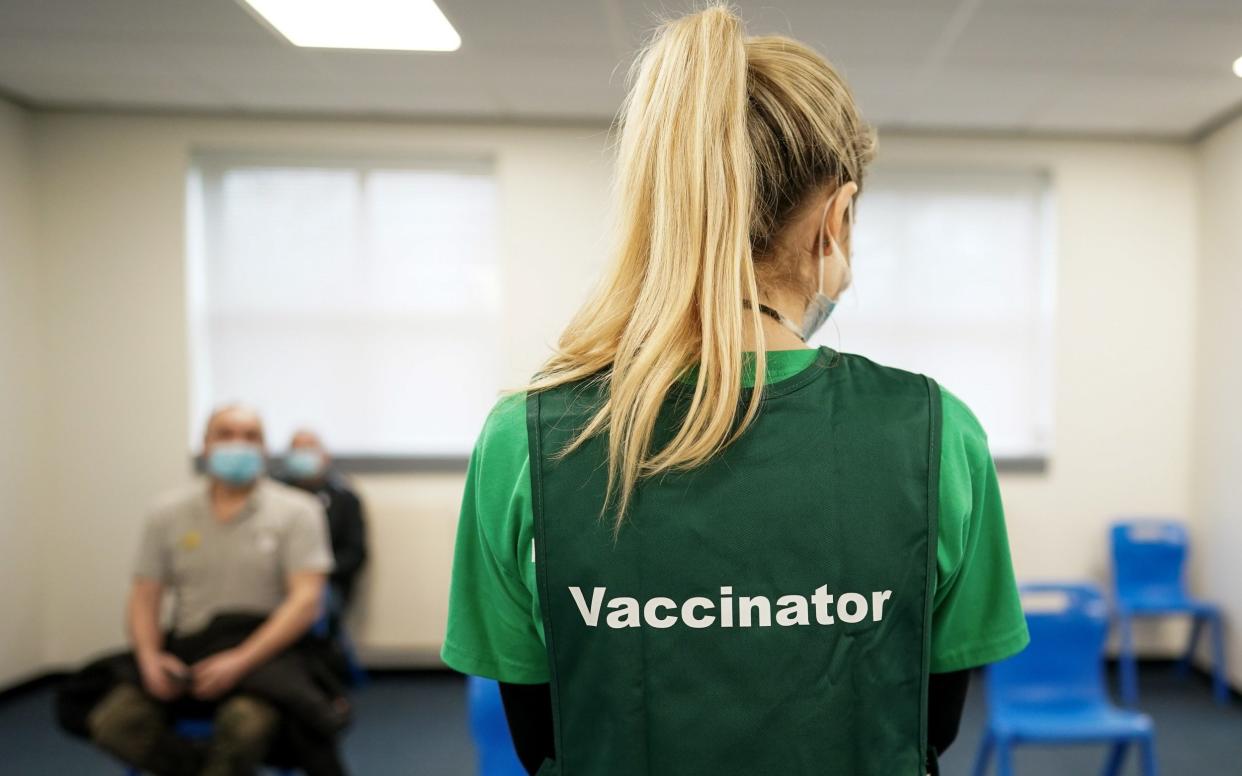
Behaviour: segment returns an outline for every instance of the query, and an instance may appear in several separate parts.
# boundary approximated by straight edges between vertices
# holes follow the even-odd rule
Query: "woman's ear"
[[[825,224],[821,228],[825,229],[824,235],[824,245],[829,245],[829,239],[836,240],[838,244],[842,244],[842,237],[844,233],[846,216],[853,200],[859,189],[857,183],[849,181],[839,187],[832,196],[833,200],[826,214]]]

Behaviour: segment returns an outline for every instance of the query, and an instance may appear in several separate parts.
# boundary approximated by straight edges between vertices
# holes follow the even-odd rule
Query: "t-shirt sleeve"
[[[327,528],[327,519],[322,507],[311,499],[307,499],[305,505],[298,505],[292,515],[281,553],[282,568],[285,574],[304,572],[329,573],[333,567],[333,556]]]
[[[995,662],[1018,653],[1030,642],[1014,576],[996,470],[983,429],[971,411],[956,397],[942,389],[942,435],[939,538],[937,552],[938,579],[933,606],[931,672],[938,673],[958,671]]]
[[[447,634],[440,654],[445,663],[460,672],[517,684],[537,684],[549,681],[548,659],[533,612],[538,611],[531,586],[523,577],[524,544],[519,539],[525,513],[529,511],[529,471],[524,394],[514,394],[501,399],[491,413],[474,448],[468,468],[457,531],[450,592]]]
[[[158,515],[153,513],[147,519],[144,525],[134,566],[134,577],[166,584],[170,581],[171,575],[170,559],[163,538],[163,524]]]

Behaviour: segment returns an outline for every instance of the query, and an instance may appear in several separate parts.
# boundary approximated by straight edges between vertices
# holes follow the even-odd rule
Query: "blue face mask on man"
[[[286,456],[284,462],[285,472],[293,479],[301,481],[314,480],[322,474],[324,469],[324,455],[317,450],[309,449],[293,449]]]
[[[239,486],[250,484],[263,473],[265,462],[263,452],[260,446],[251,443],[239,442],[215,443],[207,455],[206,468],[210,475],[230,485]]]

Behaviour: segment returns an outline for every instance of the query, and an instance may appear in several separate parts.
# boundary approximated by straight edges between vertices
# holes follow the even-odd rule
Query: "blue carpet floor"
[[[345,740],[345,754],[353,776],[467,776],[473,773],[473,753],[467,725],[463,680],[448,673],[381,675],[356,694],[357,721]],[[1242,707],[1221,708],[1213,704],[1207,683],[1200,678],[1178,679],[1167,667],[1155,666],[1142,670],[1143,708],[1156,719],[1158,757],[1162,776],[1242,776]],[[8,776],[121,776],[124,770],[81,742],[63,735],[53,724],[49,689],[43,688],[6,698],[0,705],[0,774]],[[1015,765],[1018,776],[1070,776],[1099,774],[1107,752],[1101,746],[1019,749]],[[984,712],[981,681],[975,681],[972,689],[959,739],[944,759],[944,776],[966,776],[979,741]],[[1139,774],[1137,762],[1131,757],[1125,774]]]

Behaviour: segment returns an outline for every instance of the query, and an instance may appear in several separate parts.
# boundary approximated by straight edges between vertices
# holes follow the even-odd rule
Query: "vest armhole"
[[[551,614],[551,597],[548,589],[546,528],[544,510],[543,481],[543,466],[544,462],[541,416],[542,407],[541,391],[530,391],[526,399],[526,419],[528,435],[528,450],[531,485],[536,571],[536,584],[543,624],[545,645],[549,668],[555,766],[563,771],[565,750],[562,744],[562,730],[560,704],[560,685],[555,654],[556,643]],[[547,768],[547,762],[540,772]]]
[[[927,514],[927,548],[924,587],[925,594],[922,642],[922,684],[919,714],[920,722],[919,738],[920,768],[925,768],[928,763],[927,733],[929,725],[927,704],[929,689],[933,608],[937,573],[937,554],[939,534],[939,505],[942,420],[942,399],[939,385],[932,378],[924,376],[928,405]]]

